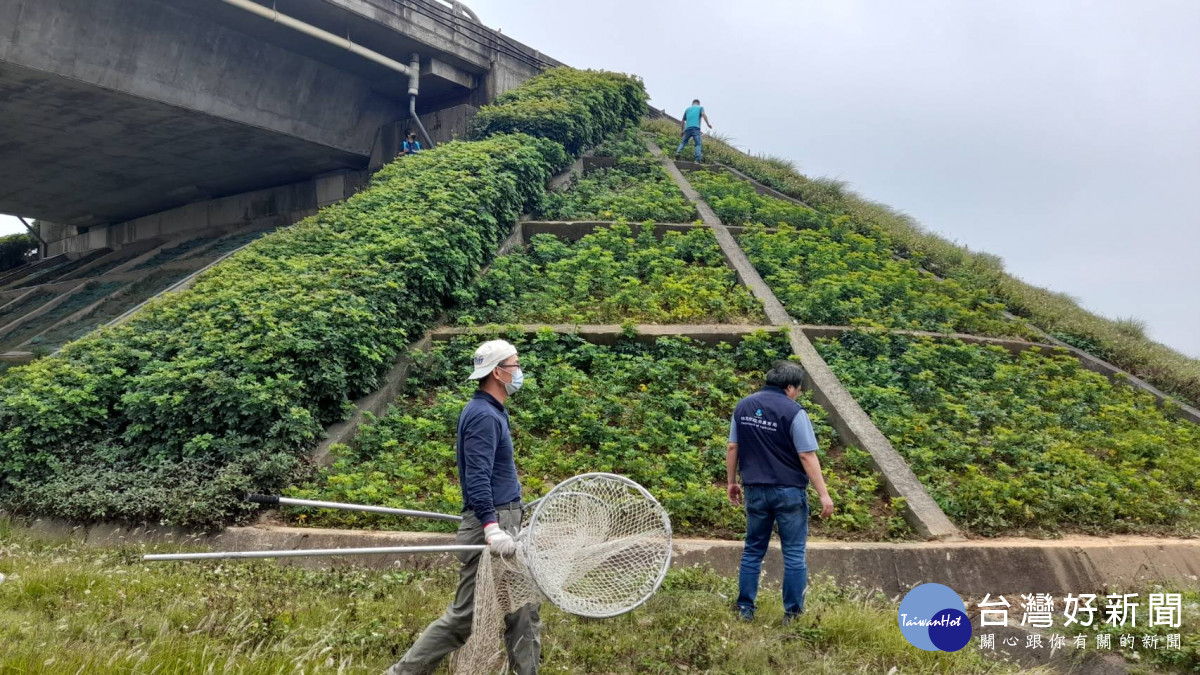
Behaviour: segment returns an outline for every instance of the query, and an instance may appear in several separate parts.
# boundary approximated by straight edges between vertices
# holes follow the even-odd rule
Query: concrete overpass
[[[39,218],[49,255],[119,247],[145,238],[272,219],[283,225],[352,193],[375,168],[394,156],[408,119],[408,77],[356,53],[219,0],[0,0],[0,211]],[[462,132],[476,108],[557,62],[473,21],[460,9],[432,0],[252,0],[258,4],[403,64],[420,55],[418,114],[438,142]]]

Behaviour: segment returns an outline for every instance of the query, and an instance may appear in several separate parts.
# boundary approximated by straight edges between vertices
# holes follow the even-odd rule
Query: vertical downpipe
[[[416,124],[426,148],[433,148],[434,144],[416,113],[416,98],[419,92],[419,54],[414,52],[411,56],[409,67],[409,84],[408,93],[410,97],[409,102],[409,111],[410,117]]]

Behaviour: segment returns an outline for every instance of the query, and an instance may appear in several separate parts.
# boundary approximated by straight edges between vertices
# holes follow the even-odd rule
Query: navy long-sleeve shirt
[[[507,411],[496,398],[483,391],[477,391],[459,416],[456,451],[459,474],[465,510],[472,510],[481,523],[496,522],[495,505],[521,500],[521,486],[517,477]]]

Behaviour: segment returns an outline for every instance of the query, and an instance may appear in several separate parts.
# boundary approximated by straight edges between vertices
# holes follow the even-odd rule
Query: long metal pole
[[[270,551],[241,551],[164,554],[150,554],[143,556],[143,561],[186,561],[195,560],[297,557],[354,555],[387,554],[450,553],[465,552],[481,552],[487,549],[487,545],[436,545],[431,546],[382,547],[364,548],[318,549],[305,549]]]
[[[311,500],[297,499],[267,495],[252,494],[247,496],[247,500],[251,502],[272,505],[286,505],[370,512],[401,516],[458,522],[462,520],[462,516],[433,512],[419,511],[377,506]]]

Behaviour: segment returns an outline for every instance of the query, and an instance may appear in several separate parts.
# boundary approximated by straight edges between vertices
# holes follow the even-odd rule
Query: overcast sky
[[[1200,358],[1200,238],[1195,199],[1200,179],[1200,2],[1008,0],[983,1],[843,0],[729,3],[723,0],[609,0],[599,3],[540,0],[466,0],[485,23],[570,65],[631,72],[643,76],[654,105],[676,115],[694,98],[701,98],[716,131],[733,137],[740,147],[792,158],[806,174],[846,179],[859,193],[907,212],[930,229],[961,243],[1002,256],[1008,270],[1026,281],[1078,297],[1086,307],[1109,317],[1132,316],[1145,320],[1151,337]]]
[[[858,1],[846,0],[729,3],[723,0],[609,0],[589,3],[542,0],[466,0],[486,24],[571,65],[631,72],[643,77],[655,105],[677,115],[695,97],[701,98],[715,129],[746,149],[789,157],[807,174],[842,178],[867,197],[901,209],[949,239],[1002,256],[1009,271],[1034,284],[1069,293],[1100,314],[1144,319],[1151,337],[1200,358],[1200,240],[1193,198],[1200,176],[1200,2],[1149,0]],[[21,228],[13,219],[0,225],[6,233]]]

